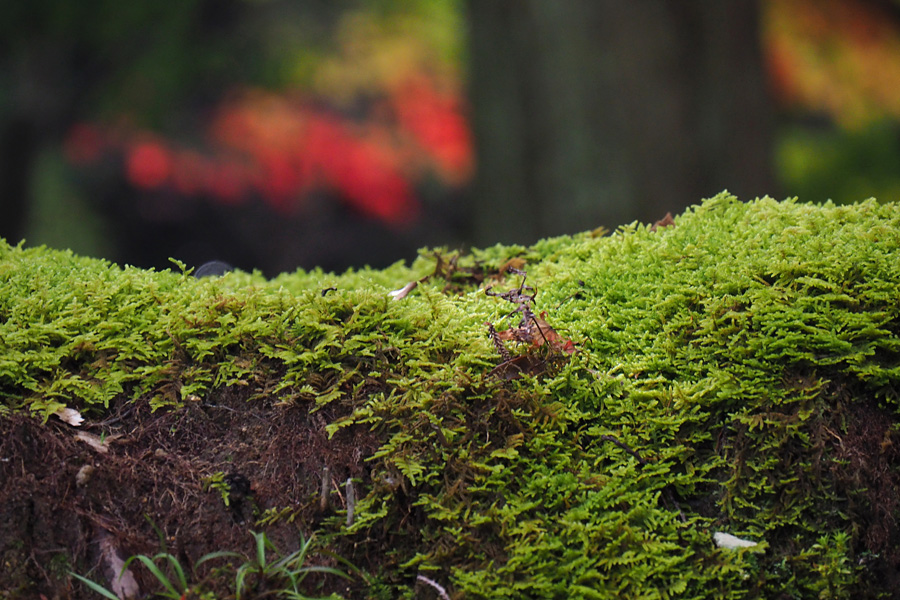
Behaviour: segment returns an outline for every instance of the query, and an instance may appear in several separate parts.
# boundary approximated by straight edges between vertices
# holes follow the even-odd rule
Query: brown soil
[[[0,416],[0,599],[74,599],[98,597],[69,575],[73,571],[109,586],[108,561],[101,555],[101,545],[112,544],[123,558],[137,554],[153,555],[164,549],[156,530],[165,534],[165,548],[190,572],[200,556],[226,549],[251,557],[255,546],[250,531],[263,531],[284,554],[295,551],[313,532],[338,529],[346,508],[343,483],[350,477],[359,482],[358,489],[371,489],[371,458],[381,443],[367,427],[345,427],[329,439],[324,425],[342,416],[331,405],[311,414],[306,405],[285,406],[250,398],[250,389],[242,387],[217,391],[176,411],[151,411],[147,401],[126,402],[104,422],[72,427],[53,417],[44,425],[39,419],[22,415]],[[833,459],[819,461],[822,479],[833,481],[836,498],[856,525],[857,555],[867,568],[872,591],[900,587],[900,528],[893,516],[900,512],[900,445],[894,415],[872,401],[853,401],[861,396],[840,388],[829,395],[833,407],[811,432],[820,449],[829,449]],[[364,535],[329,538],[328,548],[368,572],[394,571],[389,553],[403,538],[403,523],[391,530],[378,527]],[[367,597],[367,584],[359,575],[350,581],[330,576],[309,580],[311,595],[337,592],[348,598]],[[196,578],[219,599],[233,597],[234,568],[214,571],[226,563],[216,562],[197,570]],[[396,496],[407,528],[417,526],[414,502],[399,488]],[[142,595],[160,590],[158,582],[144,567],[132,568]],[[230,485],[229,506],[209,479],[218,473]],[[105,436],[106,453],[77,437],[83,432]],[[309,562],[347,569],[326,556],[314,555]],[[433,588],[417,585],[416,598],[438,598]],[[257,522],[269,510],[280,512],[280,518],[263,526]],[[321,509],[323,477],[329,491],[327,508]],[[717,510],[711,505],[693,507],[701,513]]]
[[[146,401],[124,404],[124,411],[102,423],[73,428],[52,417],[45,425],[38,419],[20,415],[0,417],[0,598],[93,598],[97,596],[67,574],[74,570],[108,586],[107,562],[101,558],[100,540],[111,541],[123,558],[136,554],[154,555],[163,549],[155,527],[165,534],[165,547],[188,570],[203,554],[224,549],[252,556],[255,541],[249,532],[262,530],[255,522],[267,509],[286,510],[265,532],[283,554],[298,549],[302,536],[309,537],[321,522],[345,508],[342,483],[351,477],[368,481],[368,464],[364,461],[378,446],[368,430],[349,427],[329,439],[323,427],[335,415],[310,413],[304,407],[270,406],[258,401],[247,402],[249,392],[241,388],[224,390],[172,412],[151,411]],[[352,597],[354,584],[332,576],[310,583],[324,585],[316,594],[335,591]],[[155,578],[141,566],[131,568],[142,593],[160,589]],[[103,453],[75,436],[82,431],[102,436],[109,451]],[[229,485],[229,507],[208,478],[219,473]],[[214,588],[227,581],[216,582],[206,567],[198,575]],[[327,509],[320,508],[324,476],[329,492]],[[320,556],[312,557],[309,564],[335,564]]]

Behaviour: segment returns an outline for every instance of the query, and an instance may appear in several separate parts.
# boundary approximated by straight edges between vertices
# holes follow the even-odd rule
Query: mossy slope
[[[325,521],[319,531],[341,554],[370,570],[369,596],[409,595],[418,573],[440,582],[453,594],[468,598],[735,598],[875,597],[889,594],[900,565],[900,446],[897,429],[900,398],[900,206],[871,201],[855,206],[814,206],[764,199],[744,204],[724,193],[679,216],[672,227],[627,226],[605,238],[585,234],[542,241],[530,248],[495,246],[452,262],[447,253],[424,252],[412,265],[334,275],[304,271],[270,280],[241,272],[199,281],[184,273],[141,271],[44,249],[0,248],[0,410],[33,412],[46,419],[64,405],[96,420],[124,402],[148,398],[158,410],[176,410],[227,386],[247,386],[254,401],[321,413],[329,433],[370,430],[382,441],[357,489],[352,525],[341,514]],[[506,377],[485,323],[514,328],[518,317],[503,319],[515,306],[484,293],[485,283],[503,291],[520,286],[521,277],[500,267],[511,258],[523,258],[528,284],[537,288],[535,307],[562,338],[575,342],[575,354],[509,343],[511,353],[533,355],[525,377]],[[712,542],[715,530],[762,542],[751,550],[720,549]],[[434,273],[401,300],[388,293]]]

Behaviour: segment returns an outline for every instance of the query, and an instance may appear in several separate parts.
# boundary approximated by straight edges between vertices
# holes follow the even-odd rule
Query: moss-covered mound
[[[444,251],[425,251],[412,265],[334,275],[303,271],[269,280],[239,272],[197,280],[185,272],[149,272],[44,249],[0,248],[0,586],[9,597],[89,593],[67,574],[72,570],[102,581],[110,555],[159,552],[161,540],[187,570],[214,549],[248,552],[249,531],[266,532],[285,554],[314,534],[318,551],[309,564],[341,566],[325,549],[355,565],[350,582],[316,575],[306,591],[360,598],[888,598],[900,585],[900,209],[897,205],[815,206],[766,199],[744,204],[723,193],[658,228],[632,224],[608,236],[581,235],[545,240],[529,248],[500,246],[460,256]],[[211,561],[194,571],[189,596],[234,594],[234,567]],[[152,590],[156,579],[132,565],[142,591]],[[65,408],[78,410],[85,422],[75,423]]]

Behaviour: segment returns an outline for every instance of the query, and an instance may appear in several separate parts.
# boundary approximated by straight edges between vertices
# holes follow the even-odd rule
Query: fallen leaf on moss
[[[729,549],[748,548],[753,547],[758,545],[758,543],[736,537],[730,534],[722,532],[715,532],[713,536],[715,542],[718,547]]]

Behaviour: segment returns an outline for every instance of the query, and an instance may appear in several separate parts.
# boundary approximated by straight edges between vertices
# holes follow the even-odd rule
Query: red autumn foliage
[[[135,187],[146,189],[153,189],[158,188],[167,183],[171,174],[172,166],[172,158],[170,150],[162,143],[154,140],[136,142],[126,150],[126,160],[125,167],[128,179]]]
[[[71,129],[65,145],[70,163],[86,167],[111,153],[123,156],[127,181],[137,189],[152,190],[167,187],[184,196],[202,196],[224,205],[241,203],[256,195],[274,210],[290,215],[303,209],[310,195],[316,192],[332,193],[359,213],[388,224],[401,225],[414,221],[421,209],[414,189],[427,178],[437,178],[448,189],[466,184],[471,175],[472,149],[461,98],[439,90],[426,76],[416,76],[387,93],[387,100],[376,102],[362,118],[349,118],[309,100],[250,90],[232,96],[217,107],[207,127],[208,145],[198,149],[140,131],[124,131],[91,124],[79,124]]]
[[[893,118],[900,116],[900,52],[900,19],[892,2],[866,2],[855,0],[768,0],[762,4],[763,11],[764,51],[775,96],[783,106],[827,114],[844,126],[859,127],[884,117]]]
[[[394,111],[401,126],[413,135],[418,142],[433,158],[443,177],[448,181],[460,183],[467,181],[472,176],[472,142],[459,97],[453,94],[439,91],[424,77],[411,77],[397,89],[392,97]]]

